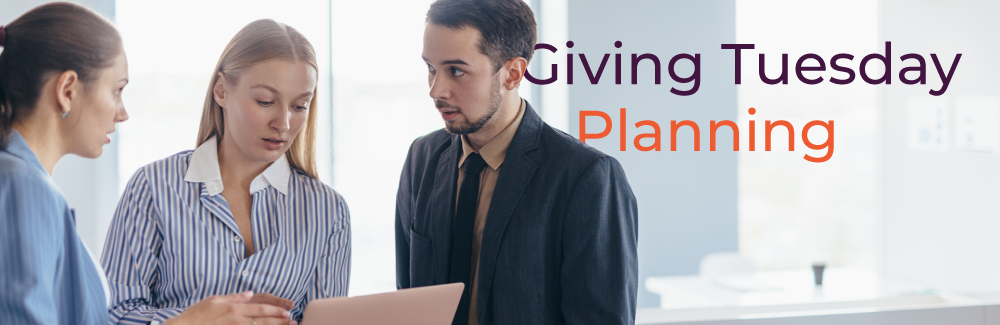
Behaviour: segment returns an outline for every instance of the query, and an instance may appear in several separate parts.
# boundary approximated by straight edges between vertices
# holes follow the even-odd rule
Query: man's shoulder
[[[422,160],[435,158],[443,150],[449,147],[455,136],[451,134],[444,129],[440,129],[414,139],[409,150],[409,160]]]
[[[413,141],[412,148],[421,149],[427,149],[439,147],[443,144],[448,143],[453,139],[453,135],[442,128],[417,138]]]
[[[597,160],[608,160],[617,162],[613,157],[597,149],[558,129],[552,127],[547,124],[543,124],[541,131],[539,142],[539,147],[544,151],[549,163],[568,167],[573,166],[584,167],[588,166]]]

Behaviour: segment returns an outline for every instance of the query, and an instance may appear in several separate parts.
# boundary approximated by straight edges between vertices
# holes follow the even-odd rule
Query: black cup
[[[816,286],[822,286],[823,284],[823,277],[826,265],[824,264],[826,263],[815,263],[812,265],[812,269],[814,274],[814,281]]]

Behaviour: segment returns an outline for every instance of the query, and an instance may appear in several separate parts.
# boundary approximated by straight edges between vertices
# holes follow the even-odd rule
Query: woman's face
[[[73,101],[69,115],[66,119],[73,119],[67,131],[66,139],[70,153],[89,158],[98,158],[103,152],[103,145],[110,143],[110,133],[114,132],[116,123],[123,122],[128,119],[121,97],[121,93],[128,81],[128,69],[126,57],[123,51],[114,59],[113,65],[100,71],[97,79],[83,86],[81,101]]]
[[[214,89],[215,100],[223,107],[224,125],[223,146],[230,147],[234,144],[237,153],[250,162],[274,162],[286,152],[306,122],[317,81],[317,71],[307,63],[300,61],[270,60],[252,66],[240,72],[236,83],[220,78]]]

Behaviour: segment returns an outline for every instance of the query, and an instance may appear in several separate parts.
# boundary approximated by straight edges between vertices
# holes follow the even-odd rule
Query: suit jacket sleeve
[[[396,202],[395,225],[396,259],[396,277],[397,289],[402,289],[411,287],[409,273],[410,259],[409,238],[412,219],[412,184],[411,179],[413,175],[411,169],[411,161],[414,155],[416,140],[411,146],[402,170],[398,188]]]
[[[605,156],[594,160],[580,177],[572,191],[563,228],[563,257],[561,268],[562,314],[567,324],[633,324],[635,316],[638,278],[637,273],[637,204],[621,166],[613,157]]]

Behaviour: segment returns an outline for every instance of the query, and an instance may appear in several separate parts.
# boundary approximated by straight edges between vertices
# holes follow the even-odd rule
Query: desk
[[[784,305],[860,301],[866,301],[906,296],[923,295],[935,293],[932,288],[903,280],[880,277],[873,271],[856,268],[828,268],[825,273],[823,286],[814,286],[812,269],[804,269],[773,271],[761,271],[753,273],[712,278],[697,276],[678,276],[650,277],[645,280],[646,290],[661,295],[661,309],[681,309],[711,307],[732,307]]]

